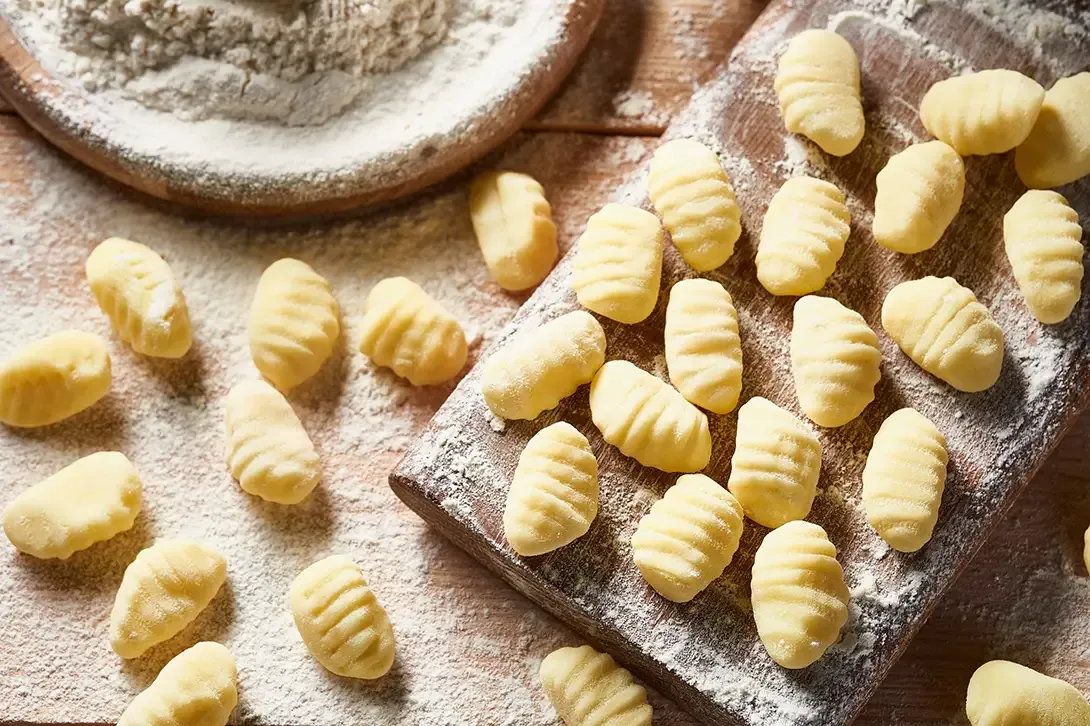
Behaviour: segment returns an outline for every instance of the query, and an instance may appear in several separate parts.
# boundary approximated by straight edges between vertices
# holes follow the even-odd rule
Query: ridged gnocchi
[[[339,308],[328,282],[305,263],[295,259],[285,258],[270,265],[261,276],[250,312],[249,325],[249,341],[252,358],[258,371],[281,391],[286,393],[315,375],[332,353],[340,334]]]
[[[577,429],[565,422],[558,422],[543,429],[532,437],[520,456],[507,498],[503,518],[505,537],[515,551],[522,556],[533,556],[547,553],[569,544],[586,533],[597,515],[599,490],[597,461],[588,441]]]
[[[1090,704],[1075,687],[1061,680],[1046,676],[1029,668],[1009,661],[995,660],[984,664],[975,671],[969,683],[966,701],[966,713],[972,726],[1085,726],[1090,723]]]
[[[874,438],[862,475],[862,501],[867,520],[883,540],[896,550],[903,552],[916,552],[930,540],[937,520],[945,482],[948,460],[945,438],[929,420],[914,409],[904,407],[887,417]]]
[[[74,553],[111,538],[131,528],[141,509],[142,485],[136,470],[123,454],[116,452],[99,452],[80,459],[23,492],[3,509],[3,526],[6,536],[18,550],[35,557],[67,559]]]
[[[822,447],[815,434],[801,421],[792,414],[764,398],[754,396],[739,409],[735,452],[732,457],[728,488],[742,506],[747,517],[768,528],[776,528],[790,521],[807,517],[815,497],[821,467]]]
[[[643,465],[667,472],[696,472],[708,465],[711,452],[711,441],[707,417],[666,383],[626,361],[614,360],[604,364],[591,382],[590,403],[593,422],[602,434],[604,440]]]
[[[109,238],[98,245],[88,258],[85,268],[89,286],[96,301],[124,342],[129,343],[135,352],[155,357],[180,358],[188,352],[192,343],[192,328],[184,295],[170,268],[160,255],[143,244],[119,238]]]
[[[0,365],[0,422],[15,427],[40,427],[59,422],[85,410],[105,396],[112,382],[111,361],[104,342],[98,335],[70,330],[54,334],[26,345]]]
[[[589,383],[605,360],[606,338],[602,327],[594,317],[585,311],[572,311],[535,329],[522,332],[485,362],[481,376],[481,391],[486,404],[495,415],[505,419],[535,419],[542,411],[554,408],[581,385]]]
[[[924,96],[920,108],[921,121],[930,133],[952,147],[962,156],[1004,153],[1021,144],[1031,132],[1042,106],[1045,94],[1043,88],[1033,80],[1013,70],[993,69],[947,79],[933,85]]]
[[[912,145],[892,156],[877,176],[877,189],[872,230],[875,240],[884,247],[900,253],[914,254],[933,248],[960,210],[965,188],[965,166],[959,154],[941,140]]]
[[[565,647],[554,651],[543,659],[539,672],[541,684],[554,708],[567,726],[650,726],[652,721],[652,708],[648,703],[645,689],[634,681],[631,673],[617,664],[610,655],[598,652],[588,645],[577,647]]]
[[[849,596],[842,568],[836,558],[836,549],[820,526],[806,521],[792,521],[765,535],[756,553],[752,570],[751,594],[753,612],[759,636],[771,658],[781,666],[791,669],[805,668],[819,659],[838,638],[841,629],[847,621]]]
[[[113,650],[124,659],[137,658],[150,648],[175,636],[194,620],[216,595],[226,579],[226,560],[219,552],[202,543],[185,540],[164,539],[141,551],[125,571],[110,615],[110,639]]]
[[[117,726],[225,726],[237,703],[237,673],[234,657],[226,647],[214,642],[200,642],[177,655],[166,664],[149,687],[133,700],[120,717]]]
[[[1015,168],[1021,180],[1027,187],[1041,189],[1065,185],[1090,174],[1090,115],[1086,110],[1086,100],[1090,95],[1090,70],[1059,80],[1046,92],[1041,110],[1030,134],[1015,152]]]
[[[788,179],[772,198],[766,212],[756,255],[757,276],[763,287],[774,295],[804,295],[821,289],[832,274],[843,253],[850,231],[850,215],[843,193],[832,183],[806,176]]]
[[[836,156],[845,156],[857,147],[864,135],[865,121],[861,102],[860,69],[858,58],[846,39],[831,30],[808,29],[795,36],[780,59],[774,85],[788,132],[804,134],[827,153]]]
[[[1082,232],[1077,213],[1062,195],[1051,191],[1030,190],[1023,195],[1004,216],[1003,227],[1005,249],[1018,285],[1032,314],[1042,323],[1051,324],[1062,322],[1069,316],[1080,298],[1083,273],[1083,257]]]
[[[373,287],[367,298],[365,315],[362,322],[363,333],[359,348],[376,365],[389,368],[415,386],[434,385],[450,380],[464,368],[467,358],[467,345],[463,329],[454,317],[414,282],[403,277],[383,279]]]
[[[294,621],[305,645],[323,667],[340,676],[362,679],[377,679],[389,671],[395,659],[395,643],[393,630],[386,612],[369,587],[360,569],[352,560],[342,555],[333,555],[311,565],[296,577],[290,587],[289,599]]]
[[[310,438],[288,402],[279,391],[263,381],[247,381],[234,386],[227,396],[226,415],[226,456],[228,469],[244,491],[269,501],[284,504],[297,504],[313,491],[321,477],[320,461]]]
[[[1004,350],[1003,333],[985,306],[978,302],[974,294],[950,277],[928,277],[899,284],[887,294],[882,307],[882,324],[887,333],[912,360],[926,371],[964,392],[978,392],[990,388],[998,379],[1002,366]]]
[[[557,232],[542,185],[529,175],[508,171],[482,173],[475,179],[470,190],[470,207],[471,219],[477,240],[491,276],[503,289],[517,291],[537,286],[548,274],[558,257]]]
[[[572,270],[572,284],[580,304],[594,312],[621,323],[632,324],[640,322],[649,316],[657,303],[661,277],[664,237],[662,227],[657,217],[649,212],[635,207],[611,203],[590,217],[585,231],[578,240]]]
[[[688,401],[717,414],[727,414],[736,407],[742,387],[743,360],[737,311],[728,292],[719,283],[704,279],[691,279],[678,282],[671,289],[666,313],[665,330],[665,354],[670,380]]]
[[[727,175],[714,152],[699,142],[689,139],[676,139],[668,142],[657,149],[651,161],[648,182],[650,199],[685,262],[698,272],[713,270],[724,264],[731,256],[741,232],[741,213]]]
[[[1083,562],[1089,572],[1090,570],[1090,528],[1089,526],[1084,535],[1084,539]]]
[[[719,577],[730,563],[738,548],[743,528],[743,510],[733,495],[713,480],[701,474],[688,474],[680,477],[677,481],[640,521],[631,541],[633,557],[643,577],[660,595],[674,602],[688,602]]]
[[[880,379],[881,354],[877,336],[861,315],[831,298],[810,295],[801,298],[795,303],[790,343],[791,367],[800,408],[814,423],[824,427],[839,427],[857,418],[874,398],[874,388]]]

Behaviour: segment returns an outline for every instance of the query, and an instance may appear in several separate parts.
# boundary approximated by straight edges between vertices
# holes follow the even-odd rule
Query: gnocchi
[[[561,400],[574,393],[579,386],[590,382],[605,360],[606,338],[602,327],[594,317],[585,311],[574,311],[561,316],[533,330],[520,333],[504,348],[490,357],[484,365],[481,377],[481,391],[486,404],[495,415],[507,419],[534,419],[543,411],[555,408]]]
[[[597,461],[586,438],[570,424],[558,421],[533,435],[520,456],[506,502],[503,519],[505,537],[516,552],[523,556],[533,556],[547,553],[569,544],[586,533],[597,515],[599,490]]]
[[[640,322],[649,316],[657,303],[660,284],[664,240],[662,227],[654,215],[642,209],[613,203],[607,205],[589,219],[586,230],[578,240],[572,270],[572,284],[580,304],[594,312],[621,323],[632,324]]]
[[[367,298],[360,349],[376,365],[389,368],[415,386],[433,385],[449,381],[464,368],[467,358],[467,345],[463,329],[452,315],[415,283],[402,276],[382,280],[373,287]]]
[[[259,372],[281,391],[286,393],[315,375],[332,353],[340,334],[339,308],[328,282],[308,265],[296,259],[284,258],[270,265],[261,276],[251,309],[249,323],[249,341],[252,358]]]
[[[651,202],[660,216],[682,258],[695,270],[702,272],[718,268],[731,257],[741,232],[740,211],[727,175],[714,152],[699,142],[689,139],[676,139],[668,142],[657,149],[651,161],[648,183]]]
[[[318,484],[322,472],[319,459],[311,440],[288,402],[280,392],[263,381],[248,381],[235,386],[228,394],[226,409],[226,456],[228,469],[244,491],[269,501],[284,504],[296,504],[308,496]]]
[[[728,481],[728,489],[736,498],[749,518],[765,527],[774,528],[807,516],[814,500],[821,467],[822,447],[815,434],[792,414],[764,398],[754,397],[741,407],[738,414],[736,448],[731,460],[731,470]]]
[[[111,363],[104,341],[96,335],[70,329],[30,343],[0,364],[0,422],[15,427],[40,427],[59,422],[85,410],[105,396],[112,382]]]
[[[1015,150],[1015,168],[1022,182],[1029,188],[1042,189],[1066,185],[1090,174],[1090,115],[1086,111],[1086,98],[1090,96],[1090,71],[1058,80],[1046,93],[1040,113],[1028,137]]]
[[[130,344],[137,353],[156,357],[179,358],[187,353],[192,343],[192,328],[184,295],[166,261],[153,250],[139,243],[119,238],[109,238],[98,245],[88,258],[85,269],[89,285],[96,301],[124,342]]]
[[[1023,195],[1004,216],[1003,227],[1005,249],[1019,287],[1032,314],[1042,323],[1051,324],[1062,322],[1070,315],[1080,297],[1083,274],[1083,258],[1082,231],[1077,214],[1062,195],[1051,191],[1030,190]]]
[[[808,29],[795,36],[780,59],[774,85],[788,132],[803,134],[832,156],[844,156],[853,151],[863,138],[865,125],[861,97],[859,61],[853,49],[846,39],[831,30]]]
[[[226,647],[214,642],[200,642],[177,655],[166,664],[149,687],[137,696],[118,719],[117,726],[225,726],[237,703],[237,674],[234,656]]]
[[[1090,705],[1075,687],[1059,679],[1048,677],[1029,668],[1009,661],[996,660],[986,663],[976,670],[970,680],[967,692],[966,711],[971,726],[1084,726],[1090,722]]]
[[[742,386],[743,361],[737,311],[728,292],[718,283],[704,278],[679,281],[671,289],[666,313],[665,330],[665,354],[670,380],[689,402],[718,414],[726,414],[736,408]]]
[[[809,295],[799,299],[794,307],[790,346],[791,367],[800,408],[817,425],[827,427],[839,427],[857,418],[874,399],[874,388],[880,379],[881,354],[877,336],[861,315],[831,298]]]
[[[774,295],[804,295],[821,289],[832,274],[843,254],[850,231],[850,215],[843,193],[831,183],[810,177],[802,176],[787,180],[770,202],[765,215],[756,256],[757,277],[765,289]]]
[[[491,276],[503,289],[515,291],[536,287],[548,274],[558,257],[557,232],[542,185],[528,175],[509,171],[481,173],[470,188],[470,205],[471,219],[477,240]]]
[[[226,560],[221,554],[209,546],[193,541],[164,539],[141,551],[125,571],[110,615],[110,639],[113,650],[120,656],[127,659],[139,657],[150,648],[175,636],[194,620],[216,595],[226,579]]]
[[[876,241],[887,249],[906,254],[914,254],[928,250],[935,246],[958,213],[963,199],[965,184],[965,168],[961,157],[948,145],[939,140],[910,146],[892,157],[878,174],[872,231]]]
[[[1084,539],[1083,562],[1089,572],[1090,570],[1090,528],[1089,526],[1084,535]]]
[[[892,413],[882,424],[873,441],[862,475],[862,500],[867,520],[883,540],[896,550],[903,552],[916,552],[930,540],[937,520],[946,476],[948,458],[945,438],[929,420],[914,409],[905,408]]]
[[[836,549],[820,526],[806,521],[792,521],[768,533],[759,546],[754,559],[751,587],[752,607],[759,636],[771,658],[780,666],[790,669],[804,668],[817,661],[838,638],[848,616],[849,593],[841,566],[836,559]]]
[[[706,416],[666,383],[626,361],[614,360],[604,364],[591,382],[590,403],[593,422],[602,434],[604,440],[643,465],[667,472],[696,472],[708,465],[711,452],[711,439]]]
[[[960,391],[977,392],[990,388],[998,379],[1002,365],[1004,350],[1003,334],[986,307],[978,302],[974,294],[951,278],[928,277],[899,284],[887,294],[882,307],[882,324],[887,333],[916,364]]]
[[[680,476],[677,481],[640,521],[631,541],[633,557],[643,577],[660,595],[674,602],[688,602],[721,575],[729,564],[738,548],[743,528],[743,509],[732,494],[709,478],[699,473]]]
[[[588,645],[577,647],[565,647],[554,651],[543,659],[539,673],[541,684],[554,708],[567,726],[650,726],[652,721],[652,708],[648,703],[645,689],[634,681],[631,673],[617,664],[610,655],[598,652]]]
[[[386,612],[369,587],[359,567],[346,556],[333,555],[311,565],[298,575],[291,584],[289,598],[294,621],[306,647],[324,668],[340,676],[362,679],[375,679],[387,674],[395,659],[394,633]]]
[[[924,96],[920,108],[920,117],[928,132],[952,147],[962,156],[1004,153],[1021,144],[1031,132],[1042,106],[1045,95],[1043,88],[1033,80],[1013,70],[993,69],[947,79],[933,85]]]
[[[142,485],[135,468],[123,454],[116,452],[98,452],[78,460],[20,494],[3,510],[3,528],[9,540],[20,551],[38,558],[53,558],[66,559],[74,553],[111,538],[131,528],[141,509]]]

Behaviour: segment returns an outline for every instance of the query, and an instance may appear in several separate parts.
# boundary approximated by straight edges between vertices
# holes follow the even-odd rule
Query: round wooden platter
[[[584,50],[602,13],[605,0],[552,0],[535,11],[551,31],[531,34],[542,41],[527,43],[515,68],[491,69],[487,59],[474,69],[477,73],[496,71],[497,84],[443,117],[439,125],[413,138],[383,138],[365,126],[341,129],[335,139],[321,139],[326,127],[309,127],[305,138],[319,144],[336,143],[344,152],[329,169],[321,166],[284,170],[284,143],[264,134],[231,133],[231,142],[251,146],[238,150],[249,159],[269,159],[268,168],[252,163],[243,169],[212,154],[176,153],[172,146],[193,143],[186,134],[164,133],[151,140],[147,124],[136,121],[132,113],[118,113],[118,103],[103,102],[74,81],[52,73],[35,58],[30,43],[24,43],[7,19],[0,15],[0,94],[47,140],[90,167],[122,183],[157,198],[218,214],[273,217],[329,214],[394,200],[433,184],[461,170],[512,136],[557,90]],[[214,133],[224,122],[195,122],[203,133]]]

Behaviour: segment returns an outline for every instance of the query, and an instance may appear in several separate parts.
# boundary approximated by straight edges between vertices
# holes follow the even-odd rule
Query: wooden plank
[[[689,605],[672,605],[649,591],[632,563],[626,543],[639,517],[675,478],[641,468],[605,444],[589,421],[585,389],[533,422],[509,422],[503,434],[493,430],[477,389],[479,370],[465,378],[390,480],[395,490],[414,510],[536,602],[608,650],[707,723],[846,723],[858,712],[968,559],[1061,437],[1090,393],[1090,301],[1084,300],[1068,323],[1045,330],[1034,322],[1021,301],[1001,252],[999,225],[1003,214],[1022,191],[1007,156],[970,159],[966,202],[942,245],[909,259],[878,248],[868,234],[875,175],[887,158],[923,133],[915,109],[927,86],[952,72],[945,64],[1018,67],[1049,86],[1058,71],[1078,71],[1079,45],[1060,58],[1037,57],[952,5],[928,4],[913,23],[846,2],[831,0],[809,4],[774,3],[740,44],[723,76],[697,97],[669,133],[700,138],[718,147],[737,186],[746,230],[734,259],[710,277],[726,284],[741,312],[747,396],[761,395],[795,409],[785,350],[793,299],[773,299],[755,283],[753,254],[764,206],[784,178],[805,168],[838,184],[848,194],[855,224],[848,251],[825,291],[862,313],[876,329],[883,293],[898,282],[926,274],[953,275],[987,303],[1007,334],[1008,353],[1001,382],[985,394],[958,394],[913,366],[883,335],[884,373],[877,400],[857,422],[820,435],[826,451],[821,493],[810,517],[825,526],[838,548],[855,596],[846,638],[818,664],[801,673],[788,673],[773,665],[757,642],[748,605],[748,568],[763,530],[751,525],[729,574]],[[586,537],[554,554],[529,560],[517,558],[502,540],[503,498],[519,452],[532,433],[561,418],[587,433],[599,458],[603,492],[599,519]],[[938,423],[950,442],[952,459],[940,527],[931,544],[916,556],[889,555],[864,520],[858,504],[861,461],[882,418],[903,405],[913,405]],[[805,27],[834,27],[851,41],[861,57],[870,130],[860,149],[847,158],[828,160],[801,141],[785,138],[770,84],[782,41]],[[661,347],[664,294],[652,318],[634,327],[604,321],[612,358],[626,358],[663,376]],[[503,339],[577,307],[569,285],[569,257],[528,301]],[[725,482],[735,419],[712,416],[713,456],[708,473]],[[691,273],[670,249],[665,260],[663,289]],[[1090,208],[1090,186],[1083,182],[1066,191],[1085,221]],[[643,181],[637,175],[616,198],[644,202]]]

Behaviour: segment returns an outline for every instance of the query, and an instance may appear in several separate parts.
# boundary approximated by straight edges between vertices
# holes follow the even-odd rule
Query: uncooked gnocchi
[[[192,343],[192,328],[184,295],[166,261],[156,252],[142,244],[119,238],[108,238],[93,250],[86,263],[86,275],[94,298],[124,342],[129,343],[135,352],[155,357],[180,358],[187,353]]]
[[[677,481],[640,521],[631,541],[633,557],[643,577],[660,595],[674,602],[688,602],[719,577],[730,563],[738,548],[743,528],[743,509],[734,496],[716,482],[700,473],[680,476]]]
[[[528,175],[509,171],[496,172],[490,171],[482,174],[474,180],[470,192],[470,208],[472,225],[486,264],[493,279],[504,289],[515,291],[528,289],[538,284],[548,275],[558,257],[557,234],[550,207],[541,184]]]
[[[656,216],[639,208],[611,203],[590,217],[585,231],[578,241],[572,268],[572,284],[580,304],[592,311],[618,322],[629,324],[637,323],[647,318],[656,306],[660,284],[664,239],[662,227]]]
[[[843,156],[854,150],[863,138],[865,122],[861,101],[859,60],[848,41],[835,32],[821,29],[809,29],[798,34],[790,42],[786,51],[780,59],[774,85],[788,132],[803,134],[832,156]]]
[[[369,587],[359,567],[345,555],[333,555],[311,565],[296,577],[290,587],[289,599],[294,621],[306,647],[322,666],[340,676],[363,679],[377,679],[389,671],[395,659],[394,633],[386,612]]]
[[[874,388],[881,376],[880,370],[881,356],[877,336],[861,315],[831,298],[810,295],[801,298],[795,303],[790,341],[791,367],[800,408],[817,425],[827,427],[839,427],[858,417],[874,398]]]
[[[503,518],[505,538],[519,555],[528,556],[544,554],[565,546],[586,533],[597,515],[599,490],[597,461],[588,441],[577,429],[565,422],[558,422],[543,429],[532,437],[520,456],[507,498]]]
[[[1041,189],[1065,185],[1090,174],[1090,113],[1087,113],[1086,100],[1090,95],[1090,71],[1058,80],[1045,95],[1041,111],[1030,134],[1015,152],[1015,168],[1021,180],[1027,187]]]
[[[907,254],[919,253],[934,247],[959,211],[963,198],[965,183],[965,168],[961,157],[949,146],[940,140],[910,146],[891,157],[884,168],[877,175],[877,189],[872,230],[876,242],[891,250]]]
[[[719,283],[704,279],[691,279],[678,282],[671,288],[665,322],[665,354],[670,380],[688,401],[717,414],[727,414],[736,407],[741,390],[743,365],[738,315],[728,292]]]
[[[930,540],[937,520],[946,476],[948,458],[945,438],[929,420],[914,409],[906,408],[892,413],[882,424],[873,441],[862,475],[862,500],[867,520],[883,540],[896,550],[903,552],[915,552]]]
[[[781,666],[791,669],[805,668],[819,659],[838,638],[841,629],[847,620],[849,595],[841,566],[836,559],[836,549],[820,526],[806,521],[792,521],[768,533],[757,549],[752,570],[752,608],[759,636],[771,658]]]
[[[1090,571],[1090,528],[1089,526],[1084,534],[1084,539],[1083,562],[1088,571]]]
[[[0,422],[15,427],[41,427],[61,421],[85,410],[104,397],[111,384],[111,361],[104,342],[98,335],[69,330],[29,343],[0,365]]]
[[[1075,687],[1061,680],[1046,676],[1029,668],[1009,661],[995,660],[984,664],[975,671],[969,683],[966,701],[966,713],[972,726],[1085,726],[1090,723],[1090,704]]]
[[[228,469],[244,491],[269,501],[284,504],[297,504],[313,491],[321,476],[321,464],[312,442],[289,403],[279,391],[263,381],[247,381],[237,385],[228,393],[226,409],[226,456]]]
[[[3,527],[8,538],[17,549],[34,557],[66,559],[76,552],[108,539],[131,528],[141,509],[142,485],[135,468],[123,454],[116,452],[99,452],[80,459],[23,492],[4,508]]]
[[[1041,86],[1031,79],[1013,70],[993,69],[947,79],[933,85],[924,96],[920,108],[920,119],[931,134],[950,145],[962,156],[1004,153],[1021,144],[1032,131],[1046,94]]]
[[[850,215],[843,193],[831,183],[810,177],[802,176],[787,180],[772,198],[765,215],[756,256],[757,277],[765,289],[774,295],[804,295],[821,289],[833,273],[843,253],[850,231]]]
[[[226,561],[222,555],[209,546],[193,541],[164,539],[141,551],[126,569],[114,603],[110,618],[110,639],[113,650],[122,657],[128,659],[139,657],[150,648],[175,636],[191,623],[212,600],[226,579]]]
[[[117,726],[225,726],[237,703],[237,673],[234,657],[226,647],[214,642],[200,642],[177,655],[166,664],[149,687],[133,700],[120,717]]]
[[[255,365],[260,373],[281,391],[286,393],[313,376],[330,356],[340,335],[339,308],[328,282],[308,265],[298,260],[286,258],[271,264],[261,276],[250,312],[249,327],[250,350]]]
[[[464,368],[467,357],[467,345],[463,329],[454,317],[414,282],[403,277],[383,279],[373,287],[367,298],[360,349],[376,365],[389,368],[415,386],[434,385],[450,380]]]
[[[1062,195],[1051,191],[1030,190],[1023,195],[1004,216],[1003,227],[1005,249],[1019,287],[1032,314],[1040,321],[1047,324],[1059,323],[1067,318],[1080,298],[1083,273],[1083,257],[1082,232],[1077,213]]]
[[[604,364],[591,382],[590,401],[593,422],[602,434],[604,440],[645,466],[656,468],[666,472],[696,472],[708,465],[711,452],[711,441],[707,417],[669,385],[627,361],[615,360]]]
[[[648,183],[651,202],[661,216],[674,244],[687,264],[699,272],[717,269],[730,258],[741,233],[740,210],[727,175],[714,152],[699,142],[688,139],[678,139],[666,143],[657,149],[651,161]]]
[[[736,448],[731,460],[731,470],[728,481],[728,489],[737,499],[750,519],[766,527],[774,528],[807,516],[814,500],[821,467],[822,447],[815,434],[801,421],[792,414],[764,398],[756,397],[749,400],[738,411]]]
[[[1002,365],[1004,349],[1003,333],[985,306],[978,302],[974,294],[950,277],[928,277],[899,284],[888,293],[882,306],[882,324],[887,333],[917,365],[961,391],[978,392],[990,388],[998,379]]]
[[[606,338],[602,327],[594,317],[585,311],[575,311],[561,316],[535,329],[522,331],[502,349],[494,354],[485,362],[481,376],[481,389],[484,400],[494,414],[504,419],[534,419],[543,411],[554,408],[581,385],[589,383],[605,360]]]
[[[567,726],[650,726],[652,721],[652,708],[648,703],[645,689],[634,681],[631,673],[617,664],[610,655],[598,652],[588,645],[577,647],[565,647],[552,652],[541,663],[539,675],[542,686],[554,708]]]

